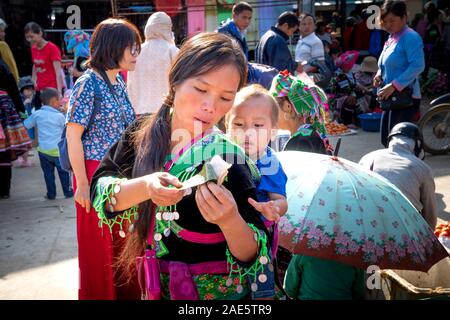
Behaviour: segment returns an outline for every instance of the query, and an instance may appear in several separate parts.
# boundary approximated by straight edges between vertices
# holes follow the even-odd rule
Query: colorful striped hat
[[[327,134],[325,126],[325,110],[328,104],[325,92],[319,87],[315,85],[306,83],[300,79],[293,76],[286,70],[281,72],[273,79],[270,91],[274,97],[288,97],[289,101],[293,104],[297,113],[305,118],[305,123],[308,118],[312,126],[322,134]]]

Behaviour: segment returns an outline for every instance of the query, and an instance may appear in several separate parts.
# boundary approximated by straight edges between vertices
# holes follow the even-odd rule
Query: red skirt
[[[113,264],[123,248],[126,239],[121,238],[118,233],[120,228],[116,225],[112,234],[107,226],[99,227],[99,220],[94,209],[91,208],[89,213],[76,202],[77,224],[78,252],[79,268],[79,300],[140,300],[140,290],[136,279],[128,283],[121,279],[120,272]],[[95,160],[86,160],[85,165],[89,183],[91,183],[92,177],[100,162]],[[73,183],[74,191],[76,191],[76,180],[74,175]]]

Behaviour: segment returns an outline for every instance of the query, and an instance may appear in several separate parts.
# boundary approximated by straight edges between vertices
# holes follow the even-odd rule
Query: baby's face
[[[236,101],[238,105],[232,109],[228,124],[228,131],[233,140],[243,148],[248,156],[254,159],[260,158],[265,152],[265,150],[271,139],[275,128],[272,122],[272,106],[266,98],[260,97],[255,97],[242,102]]]

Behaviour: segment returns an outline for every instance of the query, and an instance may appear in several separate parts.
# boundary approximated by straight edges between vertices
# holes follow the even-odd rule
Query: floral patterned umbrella
[[[398,269],[426,271],[437,262],[448,256],[448,253],[435,236],[431,228],[400,190],[381,176],[349,161],[324,155],[294,151],[285,151],[277,154],[288,177],[287,190],[288,210],[279,223],[279,244],[291,252],[333,260],[364,269],[371,265],[375,265],[382,269]]]

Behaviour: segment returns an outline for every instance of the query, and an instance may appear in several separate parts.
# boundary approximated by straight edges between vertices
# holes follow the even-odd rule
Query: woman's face
[[[395,15],[391,13],[389,13],[381,21],[381,24],[382,28],[390,34],[396,33],[401,31],[405,26],[407,22],[407,16],[401,17]]]
[[[134,45],[126,48],[122,59],[119,63],[119,66],[121,70],[131,71],[135,70],[137,58],[139,54],[139,52],[136,45]]]
[[[0,27],[0,41],[5,41],[5,35],[6,37],[5,28],[1,27]]]
[[[231,108],[240,82],[240,75],[237,69],[234,65],[226,65],[218,69],[185,80],[174,88],[175,92],[172,121],[172,136],[176,136],[183,135],[185,139],[189,137],[193,138],[211,128],[218,123],[221,119]],[[174,130],[182,130],[176,132]]]
[[[34,33],[30,31],[25,34],[26,41],[27,41],[32,45],[30,46],[36,45],[41,42],[43,38],[42,36],[42,32],[36,33]]]

